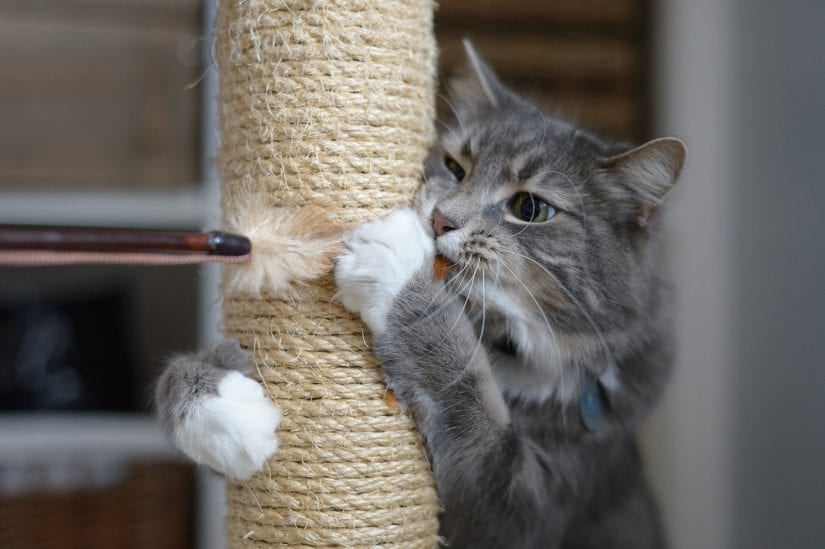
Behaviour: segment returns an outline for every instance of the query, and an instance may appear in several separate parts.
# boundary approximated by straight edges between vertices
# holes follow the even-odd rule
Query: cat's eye
[[[547,221],[553,217],[557,211],[545,201],[531,193],[524,192],[520,192],[513,197],[510,202],[510,208],[514,216],[520,220],[533,223],[541,223]]]
[[[458,182],[461,182],[464,178],[466,174],[464,170],[461,166],[456,160],[449,156],[445,156],[444,160],[445,166],[454,176]]]

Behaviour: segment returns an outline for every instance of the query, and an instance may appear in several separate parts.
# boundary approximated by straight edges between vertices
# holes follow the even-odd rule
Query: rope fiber
[[[347,224],[363,222],[409,202],[420,181],[423,160],[433,139],[435,54],[431,0],[243,0],[221,1],[217,33],[217,52],[221,83],[221,136],[220,162],[225,216],[241,214],[250,197],[271,207],[318,208],[330,223]],[[230,546],[434,547],[437,543],[437,498],[425,451],[411,419],[387,404],[379,366],[370,351],[365,327],[333,300],[335,289],[330,272],[316,280],[296,286],[287,299],[263,292],[261,298],[224,289],[225,333],[254,353],[261,383],[283,411],[279,451],[259,475],[246,483],[229,485],[227,531]]]

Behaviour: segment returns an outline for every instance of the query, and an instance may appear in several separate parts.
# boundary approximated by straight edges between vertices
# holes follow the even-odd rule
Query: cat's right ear
[[[463,44],[467,61],[467,70],[462,74],[451,79],[448,84],[451,97],[456,103],[455,108],[476,108],[485,106],[500,107],[509,98],[510,94],[507,89],[503,86],[494,72],[477,51],[471,41],[465,38]]]
[[[613,157],[601,159],[602,166],[618,176],[621,186],[629,192],[630,202],[634,204],[636,223],[641,227],[645,227],[676,182],[683,167],[687,152],[684,142],[677,138],[667,137],[652,140],[645,144]]]

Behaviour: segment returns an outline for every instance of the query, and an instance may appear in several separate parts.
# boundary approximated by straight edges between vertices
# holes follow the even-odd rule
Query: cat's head
[[[420,210],[433,230],[437,251],[453,262],[448,287],[466,301],[485,343],[513,361],[498,375],[518,393],[518,386],[552,385],[556,391],[571,371],[595,367],[598,376],[615,353],[639,338],[647,320],[658,315],[660,304],[658,268],[654,248],[659,225],[659,208],[680,173],[686,153],[683,142],[673,138],[656,139],[638,147],[606,142],[570,123],[550,117],[503,86],[469,43],[465,43],[470,68],[466,77],[452,83],[450,97],[456,123],[443,134],[427,159],[425,185],[419,197]],[[577,376],[567,377],[575,385]]]

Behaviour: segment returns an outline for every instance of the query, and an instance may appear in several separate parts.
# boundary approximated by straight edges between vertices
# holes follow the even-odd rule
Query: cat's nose
[[[457,228],[455,223],[442,214],[438,209],[435,209],[432,214],[433,228],[436,236],[440,236]]]

